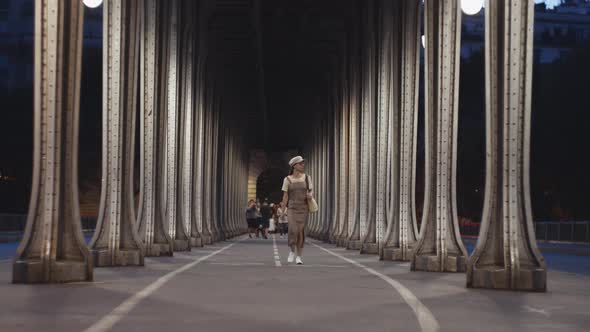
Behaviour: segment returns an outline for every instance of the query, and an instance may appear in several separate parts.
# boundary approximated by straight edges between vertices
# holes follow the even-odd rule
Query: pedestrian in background
[[[287,217],[287,208],[278,207],[277,211],[278,221],[278,229],[280,234],[280,238],[283,238],[283,235],[288,232],[287,231],[288,218]]]
[[[252,238],[252,233],[253,235],[256,231],[257,223],[257,210],[255,201],[252,198],[248,203],[248,205],[246,209],[246,221],[247,221],[249,237]]]

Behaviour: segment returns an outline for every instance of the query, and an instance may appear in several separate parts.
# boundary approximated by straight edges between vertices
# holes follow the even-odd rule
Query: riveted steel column
[[[142,5],[141,36],[140,85],[140,142],[141,146],[140,171],[140,197],[137,222],[138,233],[144,247],[146,256],[173,255],[173,244],[169,235],[165,230],[164,219],[161,211],[157,191],[162,188],[158,186],[157,150],[158,126],[159,113],[157,109],[160,71],[158,50],[161,40],[159,33],[158,6],[156,0],[144,0]]]
[[[203,197],[204,175],[204,155],[205,151],[204,140],[204,132],[205,128],[204,121],[205,63],[204,47],[200,43],[196,74],[195,111],[194,118],[195,122],[194,127],[194,158],[193,163],[194,167],[193,186],[193,224],[191,237],[196,239],[192,244],[193,246],[200,247],[204,246],[203,227],[203,211],[204,201]]]
[[[135,208],[133,192],[133,165],[137,90],[140,16],[140,2],[136,0],[119,1],[108,0],[103,3],[104,10],[103,91],[103,160],[101,199],[96,229],[90,245],[95,266],[143,265],[143,253],[142,242],[138,235],[135,223]]]
[[[537,247],[532,219],[529,183],[532,67],[534,10],[534,1],[497,0],[486,2],[486,111],[487,129],[486,190],[481,228],[475,252],[469,259],[467,274],[467,287],[537,291],[546,291],[546,267],[544,259]]]
[[[326,240],[329,233],[329,227],[328,220],[331,214],[331,197],[333,193],[331,191],[329,178],[331,173],[331,162],[329,158],[330,140],[330,117],[326,116],[323,122],[322,130],[323,150],[323,157],[322,182],[322,196],[321,207],[322,211],[321,224],[319,239]]]
[[[390,174],[397,170],[391,159],[391,151],[393,147],[394,135],[398,133],[394,129],[397,124],[397,108],[393,105],[399,100],[398,87],[399,64],[398,49],[396,43],[397,35],[396,24],[399,24],[399,2],[393,2],[386,0],[379,0],[378,5],[378,50],[379,63],[378,80],[377,137],[376,146],[377,150],[376,161],[376,184],[375,189],[376,193],[375,210],[376,234],[379,253],[382,258],[383,248],[385,244],[390,217],[390,199],[397,192],[392,192],[392,184],[397,184],[397,179]]]
[[[329,241],[331,229],[332,229],[333,217],[336,212],[335,209],[334,198],[337,194],[334,189],[335,178],[333,176],[336,165],[336,161],[334,153],[334,141],[332,138],[334,135],[334,112],[329,112],[325,123],[326,133],[325,137],[327,150],[326,153],[327,162],[326,177],[326,189],[329,194],[324,200],[324,204],[330,208],[326,211],[323,234],[321,240],[325,241]]]
[[[361,79],[360,66],[359,39],[360,35],[359,30],[360,25],[356,23],[359,20],[354,20],[354,25],[351,35],[351,46],[349,49],[349,78],[350,82],[349,86],[350,92],[349,131],[348,140],[349,138],[348,169],[348,198],[347,202],[348,214],[348,234],[347,232],[348,241],[347,248],[353,250],[361,250],[359,215],[360,181],[359,170],[360,162],[359,158],[360,152],[360,130],[361,94],[360,77]]]
[[[166,190],[166,217],[169,235],[173,239],[175,251],[185,251],[190,250],[190,241],[182,214],[183,207],[182,188],[179,184],[179,179],[182,162],[182,155],[178,149],[182,148],[181,121],[179,93],[181,89],[179,86],[181,74],[186,68],[180,69],[181,54],[179,33],[180,29],[180,7],[179,0],[170,0],[166,2],[167,10],[163,18],[168,26],[168,42],[166,46],[168,53],[166,64],[167,66],[166,121],[166,179],[167,183]]]
[[[395,180],[391,188],[393,198],[391,212],[393,219],[390,226],[383,258],[402,261],[410,261],[412,254],[412,248],[417,240],[417,231],[415,199],[416,155],[417,136],[419,67],[420,59],[420,18],[421,14],[419,2],[410,1],[400,3],[396,17],[401,23],[395,45],[399,50],[400,80],[398,85],[400,101],[395,112],[400,114],[398,123],[392,125],[396,139],[391,142],[391,156],[393,164],[391,177]]]
[[[197,244],[199,237],[193,236],[192,228],[193,222],[193,195],[194,157],[194,116],[195,112],[194,93],[194,56],[195,34],[195,2],[185,0],[178,4],[180,11],[177,29],[180,39],[177,44],[179,48],[179,89],[178,94],[180,98],[179,103],[179,119],[180,126],[179,141],[178,186],[177,190],[178,196],[177,238],[188,241],[187,249]]]
[[[425,0],[425,36],[426,40],[425,57],[426,68],[425,75],[426,86],[425,90],[426,102],[425,130],[426,146],[426,178],[424,207],[419,240],[416,246],[411,264],[411,270],[447,272],[457,272],[465,270],[466,251],[460,237],[458,226],[456,203],[456,162],[459,68],[460,35],[461,25],[461,9],[458,0]]]
[[[338,88],[339,82],[335,83],[332,95],[332,104],[334,115],[332,124],[334,135],[333,134],[334,156],[335,164],[333,176],[334,180],[333,186],[334,190],[333,202],[334,206],[332,220],[332,225],[330,233],[329,242],[336,244],[338,239],[337,238],[340,230],[339,217],[340,213],[339,210],[342,206],[340,200],[340,167],[339,163],[340,157],[340,135],[341,129],[340,125],[341,109],[340,105],[341,105],[340,91]]]
[[[224,163],[223,168],[224,170],[222,195],[227,202],[220,202],[224,205],[219,212],[224,214],[222,220],[224,227],[224,236],[227,240],[232,237],[233,207],[234,181],[234,177],[235,167],[231,164],[232,160],[232,154],[233,150],[231,141],[231,137],[228,132],[229,128],[224,126],[223,130],[225,143]]]
[[[339,66],[341,74],[340,78],[341,82],[340,88],[341,90],[340,97],[341,99],[339,111],[339,157],[338,161],[339,175],[338,179],[340,191],[338,192],[340,205],[338,221],[338,225],[339,232],[337,236],[337,246],[346,246],[348,238],[347,210],[346,205],[348,193],[348,141],[349,102],[348,75],[346,55]],[[346,50],[346,46],[342,49]]]
[[[204,144],[203,173],[203,190],[202,194],[203,200],[202,213],[203,217],[202,224],[202,231],[203,243],[207,245],[212,243],[211,228],[211,184],[212,180],[211,176],[212,144],[212,120],[211,115],[212,111],[211,107],[213,90],[211,85],[207,85],[206,89],[206,93],[204,97],[203,113],[204,119],[204,129],[203,140]]]
[[[221,130],[221,136],[223,144],[222,163],[222,173],[220,174],[221,186],[220,198],[221,198],[219,210],[221,224],[224,238],[228,238],[231,237],[230,232],[230,227],[232,200],[231,198],[232,194],[231,183],[233,167],[228,163],[231,156],[230,140],[228,132],[228,127],[224,126]]]
[[[92,259],[83,239],[80,221],[79,209],[77,161],[78,149],[79,84],[81,71],[83,28],[83,5],[80,1],[64,0],[40,0],[35,2],[35,67],[34,98],[34,151],[33,178],[28,217],[24,235],[13,261],[13,283],[43,283],[81,281],[90,281],[93,277]]]
[[[375,82],[376,74],[375,51],[376,46],[375,33],[375,0],[368,0],[365,5],[364,25],[363,66],[363,91],[362,128],[361,173],[361,189],[360,232],[362,247],[360,252],[368,254],[374,254],[378,253],[378,246],[376,242],[375,201],[376,160],[375,141],[376,105],[375,107],[376,95]]]
[[[219,173],[219,120],[221,101],[220,94],[216,94],[216,98],[214,99],[212,116],[213,126],[212,130],[213,142],[213,147],[211,163],[212,163],[212,174],[211,172],[212,179],[210,208],[211,210],[211,229],[214,241],[217,242],[223,240],[219,227],[219,201],[218,197],[219,183],[218,173]]]

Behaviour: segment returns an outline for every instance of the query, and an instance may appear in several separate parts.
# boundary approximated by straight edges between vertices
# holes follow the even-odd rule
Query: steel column
[[[104,42],[103,59],[103,159],[101,198],[97,225],[90,246],[95,266],[143,265],[143,247],[135,225],[135,208],[133,192],[133,166],[137,91],[140,24],[140,2],[136,0],[117,1],[108,0],[103,3],[104,10],[103,21],[103,38]]]
[[[378,254],[378,248],[376,241],[375,207],[376,153],[375,149],[376,117],[375,107],[376,97],[375,81],[376,75],[375,51],[376,46],[375,33],[376,28],[375,17],[375,0],[368,0],[364,6],[364,13],[363,32],[365,44],[363,46],[363,106],[361,112],[362,123],[361,142],[362,146],[361,155],[361,186],[360,209],[360,224],[361,252],[367,254]]]
[[[83,30],[83,5],[80,1],[66,0],[37,0],[35,6],[34,144],[33,176],[28,216],[24,235],[13,261],[12,283],[43,283],[81,281],[91,281],[93,277],[92,259],[84,241],[80,222],[78,188],[78,124]]]
[[[351,35],[351,46],[349,49],[349,88],[350,99],[348,147],[348,176],[349,180],[347,189],[348,193],[347,207],[348,209],[348,235],[348,249],[357,250],[361,250],[360,231],[359,206],[360,191],[360,178],[359,170],[360,162],[359,158],[360,154],[360,123],[361,103],[362,99],[361,92],[361,86],[360,55],[359,51],[360,37],[359,25],[355,22]]]
[[[397,32],[398,36],[395,46],[400,50],[397,54],[401,73],[398,86],[400,99],[395,112],[399,114],[399,122],[392,125],[395,139],[391,141],[391,156],[393,164],[391,176],[393,180],[391,188],[393,198],[391,210],[392,218],[383,258],[404,261],[410,261],[412,254],[412,247],[417,240],[417,230],[415,198],[416,158],[419,82],[420,44],[420,19],[421,15],[420,4],[414,1],[401,2],[396,16],[401,23]]]
[[[158,46],[161,42],[161,37],[159,33],[158,6],[156,0],[144,0],[142,6],[140,72],[140,143],[141,147],[140,170],[140,197],[137,222],[138,233],[145,249],[145,256],[173,255],[173,244],[169,235],[165,230],[164,219],[160,207],[158,196],[159,188],[157,159],[158,125],[159,113],[157,109],[160,71]]]
[[[426,41],[425,56],[426,69],[425,74],[426,87],[425,92],[426,108],[425,125],[426,159],[425,196],[423,214],[419,239],[411,261],[411,270],[446,272],[457,272],[465,270],[466,252],[459,233],[456,203],[456,163],[459,73],[460,51],[461,11],[459,0],[425,0],[425,37]]]
[[[483,215],[480,233],[475,251],[469,260],[467,274],[467,287],[537,291],[546,291],[546,267],[544,259],[537,247],[531,212],[530,185],[530,142],[533,48],[534,1],[499,0],[486,2],[486,141],[486,186]]]

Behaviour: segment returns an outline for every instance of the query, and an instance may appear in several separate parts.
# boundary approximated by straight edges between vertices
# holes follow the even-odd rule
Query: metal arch
[[[158,150],[157,146],[158,138],[158,113],[157,109],[159,84],[158,78],[159,74],[157,47],[160,41],[158,30],[159,24],[157,19],[158,7],[155,0],[144,0],[142,7],[141,32],[142,30],[140,64],[140,144],[141,148],[140,169],[140,198],[137,222],[138,234],[143,243],[146,256],[172,255],[173,247],[171,238],[165,230],[164,219],[160,213],[157,194],[158,190],[158,164],[157,160]]]
[[[529,169],[531,110],[531,94],[534,10],[534,1],[499,0],[486,2],[486,123],[486,188],[481,229],[476,248],[468,263],[467,272],[467,287],[538,291],[546,291],[546,265],[543,257],[537,247],[534,232],[530,202]]]
[[[24,235],[13,261],[12,283],[46,283],[80,281],[91,281],[93,277],[93,269],[89,252],[84,242],[80,223],[77,170],[78,128],[79,102],[80,90],[79,86],[81,70],[84,8],[80,1],[72,0],[35,0],[35,55],[34,110],[34,152],[33,177],[28,216]]]
[[[426,140],[426,178],[424,210],[420,236],[411,263],[411,270],[448,272],[464,271],[467,253],[458,234],[458,222],[456,212],[456,197],[455,193],[456,177],[456,141],[458,106],[460,36],[461,26],[461,10],[458,0],[447,1],[435,0],[425,0],[426,69],[426,87],[425,91],[426,101],[425,134]]]
[[[135,226],[135,217],[133,193],[133,168],[137,71],[140,12],[139,2],[134,0],[122,1],[106,0],[104,4],[104,43],[106,47],[103,53],[103,62],[105,66],[103,84],[103,173],[100,208],[95,233],[89,246],[94,257],[94,264],[98,266],[143,265],[143,247]]]

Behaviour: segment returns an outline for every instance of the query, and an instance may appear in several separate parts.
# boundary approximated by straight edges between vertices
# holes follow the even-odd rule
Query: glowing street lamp
[[[484,5],[484,0],[461,0],[461,7],[463,12],[468,15],[474,15],[480,12]]]
[[[95,8],[101,5],[103,1],[104,0],[83,0],[83,2],[87,7],[91,8]]]

